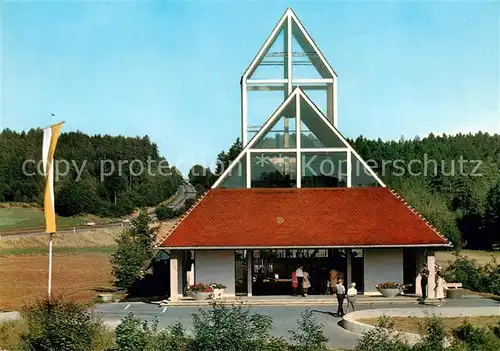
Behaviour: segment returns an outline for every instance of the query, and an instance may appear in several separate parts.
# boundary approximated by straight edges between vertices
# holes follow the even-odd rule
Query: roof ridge
[[[157,247],[161,245],[173,232],[182,222],[206,196],[208,193],[208,191],[206,191],[200,197],[182,216],[178,219],[174,225],[164,236],[159,239],[157,239],[155,243],[155,247]]]
[[[402,202],[412,213],[416,215],[434,232],[449,244],[450,244],[450,242],[444,235],[439,232],[437,228],[432,225],[428,220],[427,218],[426,218],[413,207],[400,195],[394,190],[391,188],[387,188],[394,197]]]

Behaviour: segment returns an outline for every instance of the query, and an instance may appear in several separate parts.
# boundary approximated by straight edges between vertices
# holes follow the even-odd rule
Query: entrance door
[[[350,281],[356,283],[356,288],[360,293],[364,293],[364,257],[362,249],[352,249],[351,258],[351,277]]]
[[[238,296],[248,296],[248,260],[247,255],[252,253],[250,250],[235,250],[235,294]]]
[[[417,257],[419,254],[418,249],[412,248],[403,248],[403,284],[408,285],[409,286],[405,293],[411,294],[415,294],[415,281],[417,269]]]

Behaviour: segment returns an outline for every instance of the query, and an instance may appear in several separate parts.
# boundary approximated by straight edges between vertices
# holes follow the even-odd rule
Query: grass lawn
[[[483,316],[481,317],[467,317],[445,318],[439,318],[442,320],[445,330],[449,334],[451,334],[451,330],[461,325],[466,320],[475,326],[485,328],[491,326],[500,324],[500,316]],[[394,321],[394,328],[400,331],[414,333],[421,333],[425,318],[407,317],[392,317],[391,320]],[[366,318],[357,320],[359,322],[371,325],[378,325],[378,318]]]
[[[38,228],[43,229],[45,225],[44,214],[42,209],[32,207],[30,208],[22,208],[11,207],[7,208],[0,208],[0,232],[6,232],[23,229],[36,229]],[[98,224],[104,224],[113,221],[112,219],[100,218],[95,216],[75,217],[63,217],[57,216],[56,219],[57,226],[61,228],[66,227],[83,226],[89,221],[93,221]]]
[[[491,261],[493,257],[497,259],[498,262],[500,262],[500,251],[490,251],[468,250],[464,250],[460,253],[470,259],[476,260],[479,265],[484,265]],[[448,262],[456,260],[454,254],[453,256],[453,251],[439,251],[435,253],[436,260],[436,264],[442,267],[448,266]]]

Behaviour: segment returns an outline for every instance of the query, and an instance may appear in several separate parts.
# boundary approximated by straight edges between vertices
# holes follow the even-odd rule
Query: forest
[[[424,138],[404,139],[388,141],[367,139],[362,136],[348,141],[379,175],[387,185],[401,195],[457,247],[463,246],[472,249],[491,249],[500,243],[500,134],[479,133],[473,134],[460,134],[451,136],[431,134]],[[56,152],[56,161],[67,160],[68,164],[60,164],[55,184],[56,210],[60,215],[69,216],[84,213],[95,214],[107,217],[116,217],[131,213],[136,207],[155,206],[175,193],[182,180],[181,174],[173,167],[168,166],[167,160],[159,155],[158,147],[147,136],[134,138],[119,136],[99,135],[89,136],[81,132],[69,132],[61,135]],[[36,169],[41,158],[42,130],[33,130],[19,133],[7,129],[0,133],[0,202],[24,202],[41,204],[45,177]],[[218,166],[213,172],[200,165],[193,166],[189,174],[190,181],[196,188],[200,195],[212,186],[217,177],[242,150],[242,143],[237,139],[227,151],[223,151],[217,156]]]
[[[56,212],[64,217],[81,214],[94,214],[106,217],[119,217],[131,213],[136,207],[155,206],[175,193],[182,182],[182,175],[173,167],[169,167],[167,160],[160,156],[157,145],[151,142],[147,136],[134,138],[121,136],[97,135],[91,136],[78,132],[61,133],[55,155],[55,204]],[[43,200],[44,176],[41,161],[43,132],[39,128],[19,133],[5,128],[0,134],[0,202],[20,202],[41,205]]]
[[[413,207],[453,243],[455,248],[464,247],[471,249],[491,249],[500,244],[500,135],[479,132],[475,134],[460,134],[451,136],[431,134],[424,138],[405,139],[401,138],[397,141],[370,140],[362,136],[348,141],[360,155],[375,171],[388,186],[400,194]],[[242,148],[241,142],[237,139],[227,152],[223,151],[218,156],[218,169],[213,171],[198,164],[192,167],[189,174],[190,182],[201,192],[211,186],[217,178],[213,173],[220,174],[221,166],[225,169],[232,160],[237,157]]]

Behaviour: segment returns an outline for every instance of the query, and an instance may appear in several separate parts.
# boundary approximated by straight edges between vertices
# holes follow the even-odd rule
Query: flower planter
[[[213,293],[214,292],[192,292],[191,295],[194,299],[199,301],[200,300],[205,300],[209,298]]]
[[[215,288],[213,292],[213,297],[217,299],[220,298],[222,298],[223,292],[224,294],[224,289],[219,289]]]
[[[401,291],[401,289],[397,288],[380,288],[376,289],[385,297],[389,297],[388,298],[397,296]]]

